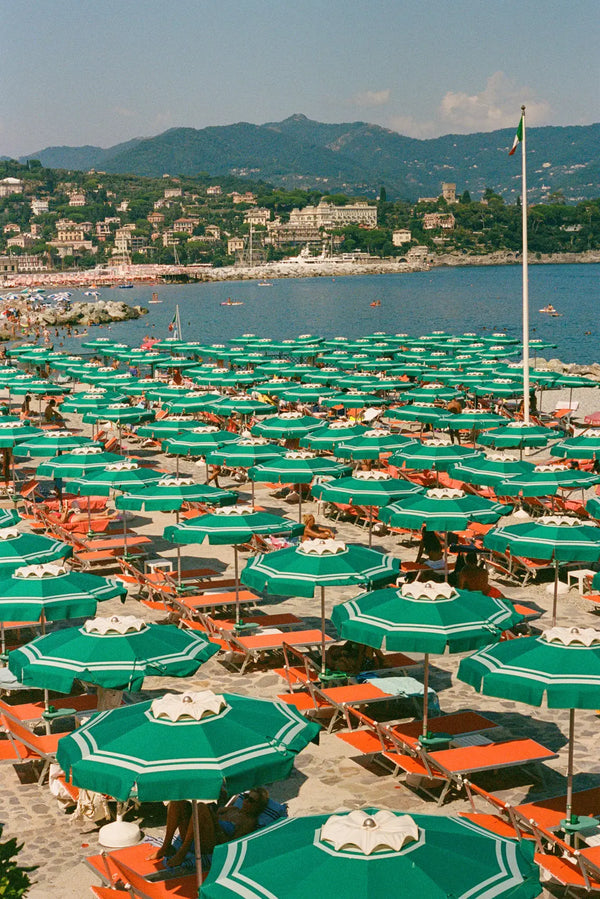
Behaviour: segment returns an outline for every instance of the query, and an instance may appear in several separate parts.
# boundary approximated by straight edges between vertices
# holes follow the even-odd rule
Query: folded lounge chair
[[[56,753],[59,740],[69,732],[41,736],[37,735],[25,724],[9,711],[10,707],[4,703],[0,712],[0,720],[7,733],[16,757],[5,759],[15,762],[43,761],[42,768],[38,780],[38,784],[42,783],[51,763],[56,762]]]

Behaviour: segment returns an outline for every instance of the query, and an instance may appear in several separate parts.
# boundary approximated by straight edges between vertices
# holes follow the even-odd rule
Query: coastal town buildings
[[[0,181],[0,198],[8,197],[8,196],[22,193],[24,188],[24,183],[22,180],[12,177],[6,177]]]
[[[423,215],[423,228],[426,230],[431,230],[439,228],[446,230],[450,230],[454,229],[456,222],[454,215],[450,213],[427,213]]]
[[[394,246],[401,246],[407,243],[411,243],[412,237],[410,230],[406,229],[397,229],[392,232],[392,242]]]

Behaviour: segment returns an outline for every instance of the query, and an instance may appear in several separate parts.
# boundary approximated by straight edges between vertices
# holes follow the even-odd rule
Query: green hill
[[[216,177],[234,174],[268,182],[287,188],[298,187],[376,196],[383,183],[389,196],[415,200],[420,196],[438,196],[442,181],[456,182],[458,194],[468,190],[475,199],[488,187],[510,201],[520,191],[520,162],[506,154],[515,133],[512,129],[466,135],[450,135],[428,140],[412,139],[376,125],[361,122],[330,124],[316,122],[295,114],[281,122],[258,125],[246,123],[200,129],[174,128],[152,138],[135,139],[107,149],[95,147],[51,147],[24,158],[38,158],[44,166],[68,169],[95,169],[115,173],[128,173],[159,177],[164,174],[193,175],[205,171]],[[586,126],[529,128],[528,133],[528,192],[531,201],[544,201],[554,192],[562,191],[568,202],[600,196],[600,159],[596,151],[600,143],[600,123]]]

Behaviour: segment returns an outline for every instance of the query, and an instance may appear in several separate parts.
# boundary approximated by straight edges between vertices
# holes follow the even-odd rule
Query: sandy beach
[[[24,846],[19,862],[39,866],[28,899],[80,899],[89,895],[89,886],[99,881],[85,865],[85,857],[98,851],[97,829],[89,825],[84,831],[62,812],[47,787],[28,782],[25,766],[0,766],[4,839],[14,835]],[[375,806],[397,810],[447,815],[469,810],[465,797],[456,798],[441,808],[411,790],[383,768],[372,764],[335,735],[322,733],[319,746],[311,746],[299,755],[291,779],[268,786],[273,799],[288,803],[290,816]],[[536,708],[479,695],[455,677],[461,656],[449,655],[433,658],[431,686],[437,691],[443,712],[471,709],[486,715],[505,728],[508,736],[533,738],[557,753],[557,758],[536,769],[537,780],[523,770],[478,780],[511,804],[565,792],[568,712]],[[220,653],[184,684],[187,688],[234,692],[272,698],[286,689],[282,681],[268,666],[252,667],[242,677]],[[600,762],[597,755],[598,715],[591,710],[577,713],[575,753],[575,789],[600,784]],[[598,620],[593,605],[580,595],[575,585],[567,592],[566,587],[559,600],[559,624],[594,628]],[[552,599],[548,578],[542,576],[524,589],[491,579],[506,595],[538,607],[545,613],[535,627],[547,627]],[[139,514],[130,521],[135,531],[153,538],[151,556],[174,557],[176,548],[162,539],[163,527],[174,522],[172,513]],[[206,545],[183,547],[183,565],[196,568],[199,562],[231,574],[232,548]],[[260,608],[295,613],[314,627],[319,627],[318,601],[291,597],[283,600],[265,599]],[[138,819],[144,834],[159,835],[164,827],[164,808],[160,804],[144,806]],[[124,607],[116,599],[102,605],[102,616],[123,612],[158,621],[162,614],[149,611],[130,596]],[[393,536],[374,537],[374,546],[408,561],[415,558],[416,546]],[[298,509],[273,497],[272,490],[258,483],[255,500],[267,510],[295,517]],[[573,395],[579,403],[578,418],[600,409],[600,395],[595,389],[577,389]],[[167,690],[180,691],[185,687],[179,679],[147,678],[143,696],[149,698]],[[349,542],[365,542],[366,533],[350,523],[339,522],[333,525],[339,538]],[[355,588],[334,588],[327,590],[327,615],[334,604],[356,595]],[[182,461],[180,471],[202,479],[205,471],[189,461]],[[160,454],[155,457],[162,469],[174,471],[175,460]],[[537,462],[549,458],[547,450],[530,452],[527,457]],[[305,507],[322,521],[318,504],[311,502]],[[568,398],[568,391],[552,392],[552,402]],[[239,488],[241,499],[249,498],[249,484]],[[69,424],[81,429],[81,418],[71,415]],[[235,482],[224,480],[223,487],[235,488]],[[417,678],[422,677],[422,666],[414,670]]]

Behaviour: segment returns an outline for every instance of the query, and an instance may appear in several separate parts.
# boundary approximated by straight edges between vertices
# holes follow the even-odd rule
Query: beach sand
[[[0,767],[0,788],[3,798],[0,819],[5,825],[3,839],[14,836],[25,845],[19,857],[20,863],[40,866],[33,875],[34,885],[28,894],[29,899],[80,899],[89,895],[89,886],[99,881],[85,865],[84,858],[98,851],[97,830],[91,826],[84,832],[62,812],[47,787],[24,781],[27,767],[19,766],[19,777],[11,764]],[[454,799],[441,808],[413,792],[387,771],[370,763],[337,737],[323,732],[319,746],[311,745],[297,757],[294,773],[288,780],[268,786],[273,799],[288,803],[290,816],[372,806],[431,814],[456,814],[469,808],[464,796]],[[460,656],[432,657],[431,686],[437,691],[443,712],[472,709],[490,717],[506,728],[507,735],[533,738],[558,754],[557,759],[537,768],[535,780],[524,770],[479,779],[479,783],[513,804],[565,792],[566,786],[568,711],[537,708],[480,695],[455,678]],[[224,664],[221,653],[189,680],[146,678],[144,698],[169,690],[208,689],[272,698],[285,690],[283,682],[267,667],[251,668],[243,677]],[[597,753],[598,717],[594,711],[580,711],[576,717],[575,763],[575,789],[600,785],[600,760]],[[574,587],[559,597],[559,624],[592,627],[598,622],[593,607]],[[542,577],[524,589],[493,581],[508,595],[545,610],[540,627],[548,626],[551,604],[550,577]],[[171,513],[139,514],[131,521],[135,531],[154,538],[153,555],[174,557],[175,549],[160,538],[164,527],[175,519]],[[230,546],[183,546],[183,563],[195,567],[198,562],[231,572],[233,554]],[[311,626],[319,627],[318,600],[291,598],[280,600],[267,599],[260,607],[295,613],[307,619]],[[151,612],[129,597],[124,607],[117,599],[101,605],[100,614],[135,614],[149,620],[160,620],[161,614]],[[405,545],[396,536],[374,537],[374,546],[406,560],[415,559],[416,545]],[[164,825],[164,807],[158,804],[143,807],[140,825],[146,834],[160,834]],[[296,518],[298,509],[272,497],[268,489],[257,484],[256,501],[266,509]],[[573,397],[580,403],[578,418],[600,408],[600,394],[594,389],[577,389]],[[338,537],[349,542],[365,542],[366,534],[350,523],[335,523]],[[326,590],[328,616],[333,605],[356,595],[356,588],[338,588]],[[204,469],[183,461],[181,471],[203,479]],[[159,456],[161,466],[174,471],[176,461]],[[536,462],[549,457],[543,449],[528,456]],[[568,397],[568,391],[551,393],[552,401]],[[321,520],[316,502],[305,506]],[[249,498],[249,487],[240,487],[241,498]],[[235,486],[225,479],[224,487]],[[416,677],[423,676],[419,666]],[[73,416],[73,425],[81,420]]]

